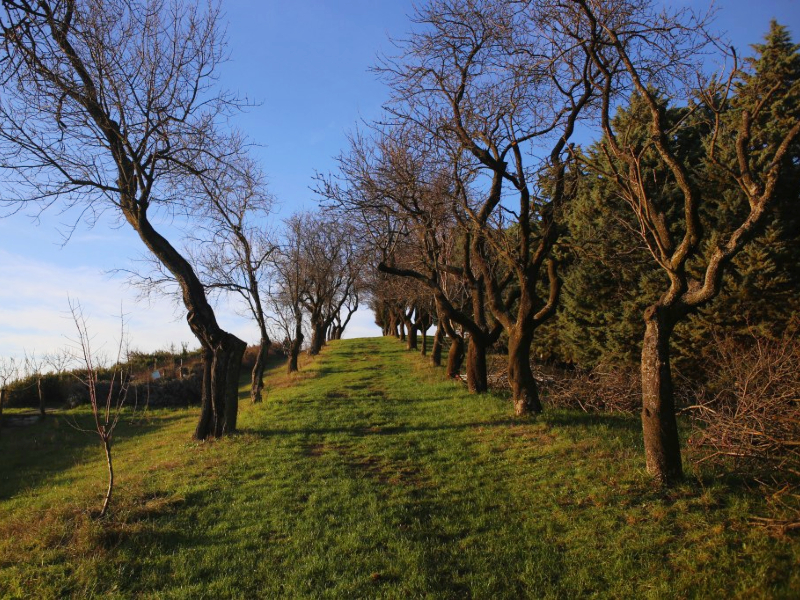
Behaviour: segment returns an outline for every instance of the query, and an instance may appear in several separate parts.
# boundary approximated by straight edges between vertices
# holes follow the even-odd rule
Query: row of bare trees
[[[564,208],[574,199],[580,178],[590,174],[607,182],[609,193],[625,202],[635,216],[640,244],[647,248],[664,284],[656,302],[645,309],[641,361],[643,428],[648,471],[660,482],[672,483],[682,476],[670,359],[670,339],[675,326],[716,297],[732,260],[762,227],[800,133],[799,81],[769,74],[756,62],[740,64],[709,29],[707,19],[685,10],[671,11],[647,0],[432,0],[415,11],[416,30],[400,46],[400,55],[383,59],[378,68],[392,93],[383,119],[351,137],[349,148],[339,156],[339,172],[321,181],[320,192],[369,230],[379,272],[419,283],[398,294],[388,292],[372,301],[380,323],[390,332],[402,321],[411,346],[416,325],[410,320],[432,301],[439,327],[449,334],[456,355],[467,338],[467,384],[475,393],[486,390],[486,350],[504,331],[507,337],[508,373],[517,415],[543,410],[531,368],[531,346],[538,328],[554,314],[560,291],[558,240],[562,233]],[[722,228],[703,216],[720,203],[719,189],[702,186],[700,168],[711,168],[741,205],[736,224]],[[705,131],[699,148],[683,148],[682,131],[701,118]],[[600,133],[590,152],[572,142],[577,131]],[[709,75],[708,56],[732,63],[726,75]],[[636,110],[641,129],[617,117],[619,109]],[[682,119],[667,118],[668,107],[686,108]]]
[[[209,295],[229,294],[239,298],[242,316],[252,319],[257,326],[260,336],[251,376],[252,402],[261,402],[266,358],[274,340],[279,340],[289,358],[288,369],[290,373],[298,370],[298,358],[308,331],[312,333],[308,353],[316,355],[329,340],[340,339],[365,293],[362,271],[362,253],[351,226],[343,222],[334,214],[322,212],[304,212],[287,219],[282,230],[275,232],[268,231],[263,217],[268,213],[270,200],[263,185],[248,179],[247,189],[231,187],[227,196],[215,196],[208,217],[197,221],[186,252]],[[26,353],[21,363],[12,357],[3,357],[0,366],[0,386],[5,401],[9,386],[36,386],[41,416],[45,416],[45,400],[41,382],[48,372],[62,373],[73,360],[71,351],[66,350],[40,356],[36,352]],[[158,261],[146,261],[148,271],[129,272],[129,281],[148,294],[157,293],[179,301],[179,292],[174,291],[178,282]]]
[[[289,358],[287,368],[290,373],[298,370],[298,359],[305,337],[304,314],[311,334],[308,353],[315,356],[329,340],[340,339],[365,293],[362,272],[361,250],[352,227],[334,215],[321,212],[308,212],[295,215],[286,221],[282,244],[276,248],[270,280],[271,321],[274,330],[283,337],[283,345]]]
[[[313,352],[318,352],[328,336],[339,337],[358,304],[358,270],[352,256],[354,235],[339,221],[305,215],[290,222],[285,243],[270,239],[262,223],[272,201],[257,163],[249,156],[247,140],[230,127],[230,118],[244,106],[243,101],[216,86],[216,71],[226,56],[218,3],[156,0],[3,0],[0,10],[0,164],[4,181],[2,203],[16,210],[29,206],[36,211],[55,206],[94,226],[105,212],[134,229],[157,267],[153,273],[138,277],[139,282],[157,287],[170,283],[185,308],[187,321],[203,350],[204,367],[201,416],[194,434],[197,439],[217,437],[236,429],[241,362],[247,344],[221,327],[209,298],[214,289],[240,294],[259,327],[261,350],[253,372],[253,399],[260,398],[266,349],[269,345],[269,308],[280,318],[288,310],[295,323],[288,336],[295,360],[302,340],[301,306],[310,316]],[[166,236],[175,222],[187,222],[192,242],[184,250]]]

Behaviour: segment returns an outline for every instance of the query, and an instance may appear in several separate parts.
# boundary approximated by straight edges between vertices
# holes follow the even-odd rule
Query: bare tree
[[[272,321],[284,336],[288,359],[287,369],[289,373],[297,372],[299,355],[305,337],[303,329],[303,298],[306,293],[307,280],[301,255],[302,218],[292,217],[286,223],[282,243],[274,257],[274,272],[270,294]]]
[[[48,369],[55,373],[59,385],[62,385],[63,380],[62,377],[70,368],[74,360],[73,354],[68,347],[63,347],[63,348],[49,352],[44,357],[44,362]]]
[[[47,357],[37,357],[35,350],[30,353],[25,352],[24,360],[25,370],[27,375],[35,379],[37,387],[37,393],[39,404],[40,418],[44,419],[46,415],[42,384],[43,369],[47,362]]]
[[[419,299],[416,312],[415,324],[419,331],[422,337],[422,342],[420,352],[423,356],[427,356],[429,347],[428,340],[428,330],[435,324],[435,304],[432,295],[429,294]]]
[[[287,372],[291,373],[299,371],[299,357],[306,335],[304,324],[302,304],[280,294],[275,294],[270,296],[270,313],[268,318],[273,336],[277,339],[282,339],[282,346],[288,358],[287,363]]]
[[[334,316],[334,321],[331,325],[331,333],[328,339],[335,340],[342,339],[344,332],[352,317],[358,309],[360,305],[363,283],[359,278],[345,297],[343,302],[339,310]]]
[[[19,377],[19,366],[13,357],[0,357],[0,429],[2,426],[2,414],[4,405],[8,395],[8,386]]]
[[[236,428],[239,374],[245,343],[219,327],[203,286],[189,262],[154,226],[153,216],[184,210],[189,213],[206,198],[198,193],[197,179],[208,175],[206,165],[211,161],[224,161],[240,147],[220,134],[220,124],[239,106],[235,99],[214,89],[214,71],[224,57],[224,43],[218,25],[219,9],[213,4],[202,9],[192,2],[155,0],[41,0],[35,3],[3,1],[0,16],[1,41],[0,162],[5,175],[15,181],[19,197],[10,201],[16,208],[30,202],[43,209],[57,203],[93,224],[108,209],[131,226],[148,249],[178,281],[189,325],[203,348],[205,365],[202,412],[195,434],[198,440],[221,435]]]
[[[251,158],[243,157],[241,163],[232,168],[224,168],[214,177],[200,180],[208,197],[206,218],[201,222],[200,231],[193,234],[198,249],[193,261],[199,265],[200,276],[207,288],[225,290],[239,295],[247,307],[247,312],[257,323],[260,335],[259,347],[251,377],[251,398],[254,403],[260,402],[267,355],[271,344],[269,337],[263,290],[276,248],[264,224],[264,219],[270,212],[273,201],[267,190],[263,174]]]
[[[98,370],[102,365],[102,360],[92,349],[91,338],[82,308],[78,301],[69,301],[70,311],[77,330],[77,337],[74,341],[75,345],[75,357],[82,363],[85,370],[85,378],[83,382],[87,388],[95,426],[93,432],[99,436],[103,447],[107,465],[108,485],[99,517],[104,517],[107,513],[112,496],[114,484],[114,471],[112,457],[112,444],[114,431],[119,421],[127,396],[129,384],[129,375],[123,368],[123,354],[127,353],[124,323],[121,317],[121,329],[116,358],[111,368],[111,377],[105,398],[101,398],[98,389]]]
[[[617,0],[601,2],[575,0],[570,7],[579,17],[581,25],[573,30],[576,44],[586,51],[600,75],[592,81],[602,99],[601,124],[604,135],[599,147],[605,162],[589,161],[594,170],[613,183],[616,193],[630,206],[638,223],[642,238],[668,284],[658,300],[644,311],[645,329],[641,361],[643,430],[648,471],[659,481],[669,484],[683,477],[670,362],[670,338],[676,324],[718,295],[724,275],[732,260],[757,233],[774,198],[793,143],[800,137],[800,90],[797,76],[771,78],[762,72],[748,72],[735,66],[728,78],[705,78],[697,61],[715,39],[707,32],[704,20],[687,11],[665,11],[651,1]],[[734,185],[742,205],[742,218],[735,227],[722,231],[701,219],[702,209],[718,201],[717,191],[702,185],[698,169],[710,164]],[[709,134],[694,156],[680,148],[681,132],[704,113],[710,115],[707,125]],[[637,106],[648,135],[636,136],[628,129],[621,129],[613,113],[618,106]],[[684,106],[687,99],[693,101],[680,119],[669,118],[670,105]],[[664,167],[660,172],[648,166],[654,162]]]
[[[55,372],[59,376],[67,370],[74,360],[71,352],[67,348],[63,348],[60,350],[51,352],[45,355],[44,360],[47,366]]]
[[[422,127],[437,143],[451,151],[464,166],[454,173],[470,172],[470,178],[456,177],[455,195],[463,213],[462,228],[470,241],[469,258],[473,266],[470,284],[508,334],[508,370],[516,413],[540,412],[542,407],[530,362],[530,350],[536,329],[554,314],[560,285],[551,251],[559,233],[557,217],[569,191],[565,183],[568,143],[580,116],[593,97],[591,61],[569,44],[559,2],[542,1],[521,2],[456,0],[436,0],[420,7],[415,16],[420,28],[402,47],[402,57],[384,61],[380,70],[387,78],[395,96],[389,108],[397,121]],[[486,337],[480,329],[469,333],[468,370],[485,361]],[[484,321],[477,299],[472,309],[478,322]],[[542,279],[548,290],[543,296],[539,290]]]
[[[300,302],[309,314],[312,335],[309,352],[312,356],[318,354],[326,341],[327,331],[345,304],[357,292],[361,268],[352,228],[332,214],[307,213],[294,218],[299,237],[299,257],[305,282]]]

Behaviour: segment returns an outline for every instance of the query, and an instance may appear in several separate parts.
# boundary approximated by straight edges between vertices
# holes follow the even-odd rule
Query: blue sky
[[[333,159],[344,145],[346,133],[360,121],[378,117],[387,90],[369,70],[379,53],[393,53],[390,37],[400,38],[411,29],[407,16],[413,9],[408,0],[296,0],[292,2],[269,0],[223,0],[228,28],[230,61],[220,71],[220,85],[258,102],[235,122],[259,147],[254,150],[269,177],[270,188],[281,204],[275,220],[316,204],[310,189],[315,171],[325,172],[334,168]],[[23,350],[43,352],[63,346],[74,327],[66,316],[68,296],[81,300],[97,338],[110,340],[118,334],[120,305],[127,312],[132,346],[147,351],[186,341],[196,345],[182,316],[169,304],[136,301],[135,292],[126,288],[122,279],[108,274],[113,268],[125,268],[142,253],[142,244],[126,226],[117,226],[107,217],[92,229],[80,225],[65,246],[59,232],[70,217],[50,210],[38,223],[22,214],[0,219],[0,355],[21,355]],[[800,0],[718,1],[717,27],[727,31],[736,46],[748,53],[747,45],[760,41],[772,16],[789,27],[796,42],[800,40]],[[220,323],[250,343],[257,341],[257,331],[246,319],[236,316],[231,306],[219,306]],[[348,336],[375,335],[379,333],[366,310],[349,326]],[[708,2],[685,0],[671,4],[703,8]]]

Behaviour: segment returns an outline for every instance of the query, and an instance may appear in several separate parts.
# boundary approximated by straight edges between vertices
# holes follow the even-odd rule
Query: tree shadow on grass
[[[355,426],[331,427],[302,427],[294,429],[284,428],[261,428],[257,429],[243,428],[239,429],[239,433],[251,435],[264,438],[321,435],[346,435],[355,437],[401,435],[411,433],[454,431],[498,427],[506,427],[518,424],[518,420],[511,418],[488,421],[477,421],[464,423],[431,425],[411,425],[407,424],[395,425],[366,424]]]
[[[486,419],[460,423],[408,424],[385,426],[378,423],[367,423],[350,426],[326,427],[274,428],[240,428],[239,432],[262,437],[305,435],[350,435],[357,436],[402,434],[416,432],[431,432],[533,425],[539,422],[549,426],[564,428],[589,428],[596,427],[628,433],[634,436],[641,435],[641,423],[635,416],[603,413],[590,413],[555,411],[532,417],[515,417],[511,415],[494,419]],[[341,393],[335,390],[327,392],[323,401],[341,400],[356,407],[360,404],[369,404],[379,401],[388,401],[380,394],[367,397],[348,398],[345,392],[355,388],[360,391],[361,386],[348,386]],[[431,399],[391,399],[392,403],[408,403],[421,402],[430,403]]]
[[[560,411],[546,411],[543,415],[543,421],[551,425],[568,428],[573,427],[589,428],[598,427],[628,432],[632,434],[641,434],[641,422],[637,416],[597,412],[568,412]]]
[[[97,435],[94,431],[91,414],[87,412],[77,415],[52,416],[47,419],[29,427],[4,430],[0,442],[0,501],[8,499],[23,491],[44,485],[58,474],[88,460],[93,460],[103,455]],[[167,416],[161,415],[155,421],[131,423],[129,417],[122,420],[115,434],[117,441],[148,434],[168,425],[176,420],[186,418],[182,412]]]
[[[346,373],[351,374],[356,374],[364,372],[375,373],[380,372],[373,363],[363,361],[363,363],[354,357],[353,361],[341,364],[339,363],[330,363],[322,364],[317,367],[316,371],[320,376],[340,374]],[[398,366],[398,371],[402,368]]]

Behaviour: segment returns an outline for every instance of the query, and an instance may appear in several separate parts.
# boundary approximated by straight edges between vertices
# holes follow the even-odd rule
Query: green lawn
[[[545,598],[607,597],[800,598],[800,540],[775,537],[749,522],[765,510],[757,492],[693,473],[686,484],[668,493],[653,490],[643,472],[639,424],[636,418],[553,411],[535,419],[513,419],[509,400],[491,395],[471,396],[391,338],[336,341],[298,377],[287,378],[279,366],[270,375],[267,401],[255,406],[243,400],[239,434],[215,443],[192,442],[195,411],[141,411],[121,425],[114,450],[119,480],[109,518],[98,522],[89,515],[100,506],[105,484],[104,460],[97,440],[70,427],[63,416],[23,429],[4,429],[0,438],[0,596],[7,598],[93,597],[216,598]],[[80,422],[88,413],[77,411],[69,417]]]

